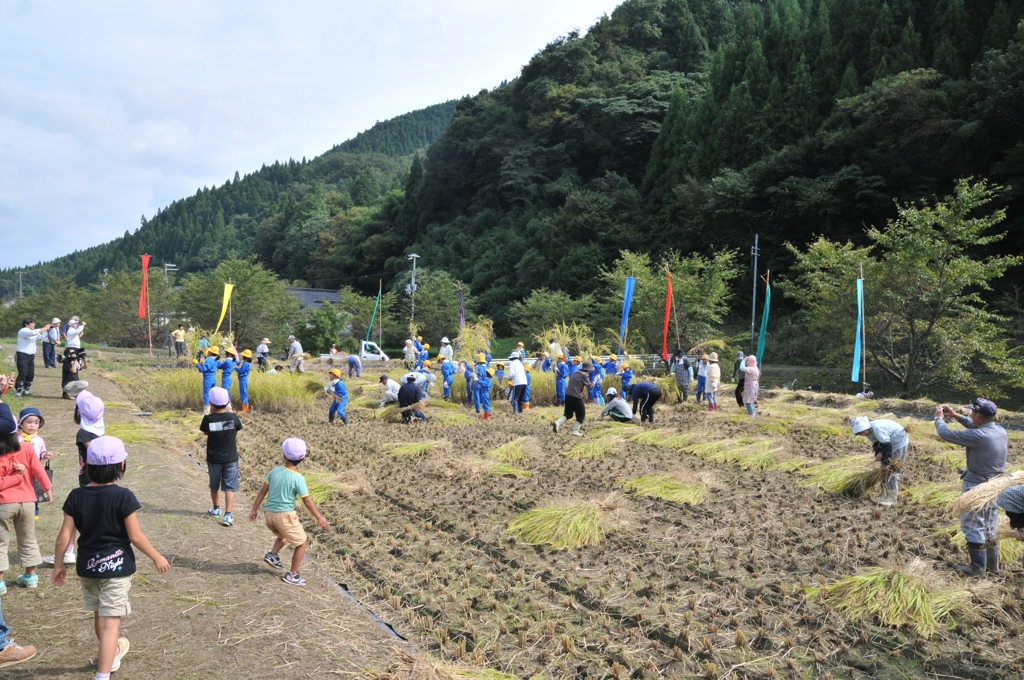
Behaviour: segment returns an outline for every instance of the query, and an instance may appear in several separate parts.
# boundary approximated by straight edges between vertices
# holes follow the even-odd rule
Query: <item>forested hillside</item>
[[[182,272],[208,270],[232,255],[247,256],[255,252],[258,226],[273,215],[311,215],[323,225],[319,212],[298,210],[304,203],[320,207],[318,200],[305,200],[308,194],[326,198],[333,208],[371,205],[387,190],[400,186],[408,172],[412,155],[439,138],[453,114],[456,102],[450,101],[381,122],[315,159],[275,163],[243,177],[238,174],[221,186],[199,189],[195,195],[176,201],[119,239],[26,269],[24,283],[27,294],[40,289],[46,274],[72,277],[80,286],[97,280],[103,269],[115,271],[139,267],[139,255],[147,252],[154,257],[153,263],[174,262]],[[6,296],[17,290],[17,277],[11,270],[0,272],[0,293]],[[309,232],[309,225],[295,225],[286,238],[303,239],[302,228]]]
[[[539,51],[516,80],[490,91],[384,123],[313,161],[281,164],[173,204],[131,235],[111,244],[56,261],[51,268],[87,280],[103,267],[126,267],[143,249],[193,270],[209,267],[228,255],[251,253],[283,277],[326,287],[352,286],[367,294],[400,278],[410,252],[420,253],[419,267],[443,271],[468,285],[480,312],[495,319],[500,332],[511,328],[510,304],[545,286],[577,296],[601,290],[602,273],[624,250],[661,256],[671,250],[709,255],[732,248],[744,254],[758,232],[767,265],[783,276],[793,260],[786,241],[802,248],[817,235],[867,245],[866,229],[896,215],[894,203],[949,195],[958,177],[984,177],[1005,188],[995,202],[1009,211],[1000,252],[1024,252],[1024,28],[1024,0],[764,0],[628,0],[584,34],[571,33]],[[441,127],[453,107],[454,117],[423,157],[402,158]]]
[[[895,215],[893,202],[948,194],[956,178],[976,174],[1013,187],[1001,196],[1010,205],[1006,248],[1019,252],[1023,245],[1020,190],[1024,183],[1022,35],[1016,28],[1024,3],[996,1],[769,0],[759,3],[718,0],[629,0],[583,35],[571,34],[538,52],[513,84],[461,101],[445,134],[431,148],[422,169],[414,167],[405,191],[390,194],[380,209],[360,223],[344,222],[326,238],[321,253],[326,284],[406,266],[404,252],[417,251],[420,266],[441,268],[469,284],[484,312],[505,324],[507,304],[544,285],[578,295],[592,290],[620,250],[705,252],[730,247],[747,248],[759,231],[769,267],[784,271],[789,263],[785,240],[803,246],[815,233],[865,243],[865,227]]]

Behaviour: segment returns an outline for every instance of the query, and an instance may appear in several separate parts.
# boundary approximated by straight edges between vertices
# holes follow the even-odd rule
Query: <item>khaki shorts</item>
[[[86,610],[96,612],[103,617],[122,617],[131,614],[131,608],[128,597],[131,586],[132,576],[124,577],[96,579],[79,577]]]
[[[266,524],[273,534],[293,547],[301,546],[307,542],[307,535],[295,511],[287,512],[264,512]]]

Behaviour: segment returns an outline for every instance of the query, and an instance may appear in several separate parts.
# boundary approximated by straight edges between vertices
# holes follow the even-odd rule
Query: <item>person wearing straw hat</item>
[[[705,375],[705,397],[709,406],[709,410],[714,411],[718,411],[717,396],[721,382],[721,369],[719,365],[719,358],[717,352],[712,352],[707,358],[708,362]]]
[[[600,414],[599,419],[608,416],[614,421],[624,423],[634,421],[634,414],[628,402],[621,396],[620,396],[615,388],[611,387],[606,392],[606,404]]]
[[[268,367],[268,359],[270,352],[269,344],[272,344],[270,339],[268,337],[264,337],[256,349],[255,355],[256,357],[258,369],[261,372],[265,372]]]
[[[865,437],[871,442],[876,461],[880,463],[882,470],[887,470],[889,466],[895,462],[901,464],[905,462],[909,444],[909,437],[904,427],[895,421],[884,419],[871,420],[866,416],[857,416],[851,423],[852,434]],[[895,505],[898,498],[901,473],[895,470],[885,481],[881,495],[872,499],[876,504],[888,507]]]
[[[342,374],[340,370],[335,368],[328,373],[332,378],[328,386],[324,387],[324,392],[333,396],[332,403],[329,409],[328,418],[329,423],[333,423],[336,415],[338,416],[344,425],[348,426],[348,419],[345,412],[348,401],[348,391],[346,386],[342,380]]]
[[[970,407],[970,416],[958,414],[951,406],[943,405],[936,408],[934,414],[934,423],[939,439],[965,447],[966,468],[960,471],[962,493],[1003,474],[1005,470],[1008,447],[1008,436],[1005,429],[995,424],[997,409],[995,402],[982,398],[976,398]],[[967,541],[970,564],[954,566],[959,573],[971,576],[984,576],[986,572],[997,574],[999,569],[997,518],[998,510],[994,504],[989,504],[980,510],[961,514],[961,528]],[[962,430],[950,430],[945,423],[945,418],[954,418],[966,429]]]
[[[208,414],[210,409],[209,392],[216,384],[216,372],[218,368],[219,346],[210,346],[205,350],[206,356],[204,360],[196,363],[196,367],[202,375],[202,382],[204,414]]]
[[[251,350],[243,350],[240,356],[241,360],[236,365],[236,373],[238,378],[239,390],[239,395],[242,406],[240,413],[247,413],[249,410],[249,400],[248,385],[252,367],[251,363],[253,355]]]

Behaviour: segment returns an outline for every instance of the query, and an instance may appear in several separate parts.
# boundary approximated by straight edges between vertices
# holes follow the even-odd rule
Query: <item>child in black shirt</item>
[[[221,509],[219,503],[219,491],[224,491],[225,499],[225,507],[221,525],[231,527],[234,523],[232,512],[235,494],[239,489],[238,460],[236,433],[242,429],[242,422],[236,414],[230,411],[230,395],[227,389],[216,387],[210,390],[211,413],[204,416],[199,429],[207,435],[207,461],[209,476],[209,485],[213,507],[207,511],[208,516],[221,517]]]
[[[141,530],[137,513],[141,506],[132,491],[114,484],[124,475],[127,453],[121,440],[111,436],[102,436],[90,441],[87,453],[88,485],[71,490],[64,504],[64,521],[56,540],[55,555],[62,555],[75,532],[79,532],[79,550],[76,565],[86,609],[94,612],[94,624],[99,643],[96,678],[107,680],[111,672],[118,670],[122,659],[129,649],[129,640],[118,636],[121,618],[131,613],[128,595],[136,566],[133,545],[153,561],[159,574],[169,570],[169,563],[151,544]],[[59,562],[54,564],[53,584],[62,587],[66,576],[65,566]]]

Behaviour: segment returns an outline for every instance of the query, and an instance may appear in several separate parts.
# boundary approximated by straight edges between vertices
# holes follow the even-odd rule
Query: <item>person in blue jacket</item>
[[[333,377],[329,385],[324,388],[324,392],[333,396],[332,403],[329,409],[328,416],[329,423],[333,423],[336,415],[341,420],[343,424],[348,425],[348,419],[345,411],[348,403],[348,391],[346,386],[342,380],[342,374],[340,369],[332,369],[328,374]]]
[[[484,420],[489,420],[491,415],[491,409],[490,396],[492,385],[492,381],[495,372],[494,369],[486,368],[482,377],[477,380],[479,398],[478,413],[482,407]]]
[[[620,391],[623,397],[628,397],[631,389],[630,384],[634,376],[632,371],[628,363],[624,363],[621,367],[620,375],[621,381],[621,389]]]
[[[532,377],[531,366],[525,363],[524,367],[526,375],[526,385],[522,400],[521,406],[522,410],[527,410],[530,408],[530,404],[532,387]]]
[[[201,362],[197,362],[196,367],[202,375],[202,381],[204,413],[208,415],[210,408],[209,392],[216,384],[216,372],[218,367],[219,347],[215,346],[210,346],[205,350],[206,358]]]
[[[618,359],[617,355],[613,354],[609,354],[609,360],[602,365],[606,375],[616,375],[618,371],[617,363]]]
[[[588,392],[589,399],[598,405],[603,406],[604,402],[603,395],[601,391],[603,375],[602,369],[596,357],[592,357],[592,367],[589,372],[589,376],[591,381],[591,386]]]
[[[240,413],[247,413],[249,409],[248,383],[252,367],[251,363],[253,354],[251,350],[244,350],[241,354],[241,362],[236,365],[236,370],[239,386],[239,395],[242,406]]]
[[[424,360],[420,368],[414,372],[423,374],[426,378],[421,387],[422,391],[421,395],[425,400],[429,395],[429,387],[436,382],[436,377],[432,372],[432,362],[429,360]]]
[[[474,369],[474,383],[473,381],[474,403],[475,409],[478,414],[481,412],[483,387],[481,382],[484,378],[488,378],[486,391],[488,403],[489,404],[491,381],[486,374],[488,370],[486,363],[486,356],[483,352],[476,355],[476,363]]]
[[[352,377],[353,373],[355,373],[357,377],[361,377],[362,367],[360,358],[355,354],[349,354],[347,358],[348,373],[348,377]]]
[[[555,386],[556,406],[564,405],[567,382],[569,375],[569,368],[564,355],[559,354],[557,358],[557,362],[555,380]]]
[[[541,356],[542,360],[540,366],[541,372],[551,372],[553,367],[551,358],[548,352],[542,352]]]
[[[500,388],[503,384],[505,376],[505,368],[504,363],[498,362],[496,366],[494,378]]]
[[[413,340],[413,344],[417,352],[418,353],[422,351],[423,347],[422,340],[422,336],[417,336]]]
[[[463,375],[466,385],[467,408],[473,406],[474,402],[474,395],[475,391],[474,384],[474,372],[472,366],[469,362],[461,362],[463,369]]]
[[[221,372],[220,386],[225,389],[230,393],[233,380],[233,374],[236,368],[237,357],[235,354],[236,350],[232,347],[225,349],[225,360],[217,363],[217,367]]]
[[[573,356],[571,362],[568,366],[568,377],[572,377],[575,372],[581,369],[581,360],[580,356]]]
[[[662,395],[660,388],[653,383],[639,382],[631,387],[630,395],[633,402],[633,412],[640,415],[641,423],[648,421],[654,425],[654,406]]]
[[[418,359],[419,365],[422,366],[429,358],[429,352],[430,344],[423,344],[422,348],[419,352]]]
[[[449,361],[446,356],[442,354],[439,358],[441,362],[441,368],[443,392],[443,397],[445,401],[449,401],[451,396],[451,389],[453,382],[456,369],[452,361]]]

